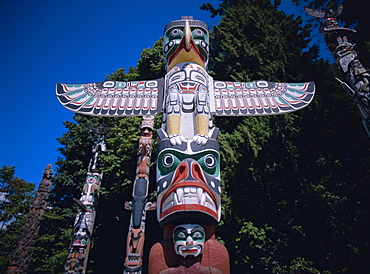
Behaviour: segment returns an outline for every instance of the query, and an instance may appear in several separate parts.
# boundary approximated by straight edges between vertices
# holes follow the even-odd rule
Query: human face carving
[[[203,227],[197,224],[181,224],[176,227],[173,232],[174,249],[177,254],[183,257],[192,256],[196,257],[202,253],[204,248],[205,234]]]

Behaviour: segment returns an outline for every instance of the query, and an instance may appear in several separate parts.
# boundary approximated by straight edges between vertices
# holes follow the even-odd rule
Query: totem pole
[[[144,249],[146,210],[154,210],[156,207],[156,203],[147,202],[149,183],[149,175],[151,158],[154,121],[154,115],[145,115],[142,120],[141,133],[139,143],[136,175],[133,186],[132,201],[125,203],[125,209],[132,210],[126,244],[126,256],[124,265],[125,267],[124,273],[141,273],[142,265],[143,247]]]
[[[320,31],[339,69],[346,79],[346,82],[336,78],[342,87],[353,100],[362,120],[362,124],[370,138],[370,85],[369,87],[370,75],[369,70],[365,68],[359,60],[357,53],[354,49],[355,45],[352,41],[356,31],[352,29],[340,27],[336,18],[343,12],[343,5],[341,5],[336,9],[327,8],[326,10],[318,10],[305,7],[306,12],[310,15],[316,18],[325,18],[321,24]]]
[[[97,173],[96,170],[98,163],[98,158],[99,154],[106,151],[105,136],[109,130],[109,128],[100,125],[96,127],[89,127],[90,130],[98,134],[98,138],[94,143],[92,147],[92,153],[88,168],[88,170],[85,183],[79,200],[73,198],[73,201],[80,207],[74,221],[72,240],[68,251],[68,255],[63,274],[70,274],[85,273],[88,261],[88,257],[90,248],[91,240],[94,224],[96,212],[96,207],[99,195],[98,191],[100,187],[103,175],[102,173]]]
[[[16,249],[10,261],[7,273],[9,274],[18,273],[27,273],[30,260],[33,250],[35,241],[38,235],[40,227],[40,220],[44,214],[49,196],[49,193],[51,185],[52,169],[52,165],[49,164],[45,169],[41,180],[34,200],[32,204],[25,224]]]
[[[229,257],[226,248],[215,239],[215,228],[221,217],[220,151],[217,140],[218,130],[212,123],[212,115],[231,116],[247,116],[272,115],[291,112],[307,106],[314,96],[315,87],[313,82],[301,83],[278,83],[261,80],[252,82],[235,82],[215,81],[206,71],[209,55],[209,36],[206,24],[191,17],[184,17],[180,20],[171,22],[164,29],[164,56],[167,75],[163,78],[155,80],[126,82],[110,81],[86,84],[57,84],[56,91],[59,102],[68,109],[81,114],[102,116],[155,115],[163,111],[162,127],[157,130],[158,143],[157,148],[156,184],[157,190],[157,219],[164,232],[164,238],[152,247],[149,256],[149,273],[229,273]],[[137,267],[132,273],[141,273],[141,262],[139,257],[135,257],[138,262]],[[145,213],[141,206],[139,215]],[[136,206],[130,206],[133,211],[137,210]],[[126,268],[126,274],[132,270]]]

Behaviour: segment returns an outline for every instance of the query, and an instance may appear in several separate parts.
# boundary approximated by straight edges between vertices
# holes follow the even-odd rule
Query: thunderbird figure
[[[281,114],[298,110],[308,105],[313,98],[315,90],[314,82],[298,83],[278,83],[262,80],[251,82],[234,82],[215,80],[206,72],[209,56],[209,33],[206,23],[184,16],[181,20],[171,22],[165,27],[163,48],[165,64],[167,73],[164,78],[144,81],[135,81],[127,82],[109,81],[85,84],[57,84],[56,93],[62,105],[76,113],[101,116],[138,116],[155,115],[163,111],[163,125],[157,132],[159,141],[157,149],[157,217],[160,225],[164,230],[165,239],[152,247],[149,259],[149,273],[172,273],[173,269],[182,270],[208,269],[209,273],[229,273],[229,260],[226,248],[215,240],[215,226],[221,219],[221,197],[220,156],[217,138],[218,129],[212,125],[212,115],[229,116],[253,116]],[[183,232],[174,231],[175,227],[181,227]],[[193,235],[192,228],[197,228],[197,233]]]

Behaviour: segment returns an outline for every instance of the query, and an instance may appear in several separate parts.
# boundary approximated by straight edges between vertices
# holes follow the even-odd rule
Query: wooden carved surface
[[[32,204],[25,224],[16,249],[10,261],[10,262],[7,274],[16,273],[27,273],[28,268],[30,259],[33,251],[35,241],[38,235],[40,227],[40,219],[44,214],[46,207],[50,189],[51,185],[52,170],[51,167],[53,167],[49,164],[44,171],[43,176],[43,180],[40,182],[38,190],[36,194],[35,199]]]

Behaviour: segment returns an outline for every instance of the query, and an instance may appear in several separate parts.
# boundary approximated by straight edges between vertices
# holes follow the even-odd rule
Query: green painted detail
[[[164,35],[164,45],[171,47],[166,50],[165,56],[166,64],[170,58],[181,42],[185,33],[185,29],[184,26],[174,26],[166,31]],[[208,53],[202,45],[209,45],[209,34],[207,30],[200,26],[190,26],[191,34],[194,40],[196,46],[200,52],[204,59],[207,64],[209,58]],[[170,42],[172,42],[170,46]]]
[[[81,87],[84,85],[82,84],[66,84],[67,87]]]
[[[205,238],[205,234],[200,231],[193,231],[192,233],[188,233],[185,231],[178,231],[174,233],[174,241],[177,242],[181,241],[186,241],[186,240],[189,236],[194,240],[192,241],[197,241],[204,242]]]
[[[210,175],[214,177],[218,177],[220,173],[220,157],[218,152],[214,150],[205,150],[196,154],[188,155],[175,150],[167,149],[162,151],[158,156],[158,171],[161,177],[162,176],[166,175],[176,170],[177,166],[185,159],[194,159],[199,164],[203,171]]]
[[[288,105],[291,105],[289,104],[285,101],[285,100],[280,97],[277,97],[276,100],[280,101],[280,103]]]
[[[118,87],[122,88],[127,86],[127,83],[125,82],[116,82],[116,87]]]
[[[294,100],[299,100],[299,99],[293,96],[286,93],[284,95],[289,98],[293,99]]]
[[[87,97],[85,96],[89,96],[87,94],[83,94],[82,96],[71,101],[73,102],[77,102],[85,98]]]
[[[293,86],[297,86],[301,87],[307,84],[305,83],[287,83],[288,85]]]
[[[306,92],[297,90],[293,89],[289,89],[288,87],[288,91],[289,91],[300,94],[304,94]]]
[[[255,82],[246,82],[245,85],[247,88],[257,88],[257,85],[256,87]]]
[[[86,101],[83,105],[86,106],[84,105],[89,105],[91,102],[95,100],[95,98],[91,97],[90,99]],[[98,179],[99,178],[95,179],[98,180]]]
[[[69,96],[75,95],[76,94],[83,93],[83,89],[79,90],[77,90],[73,92],[69,93]]]

